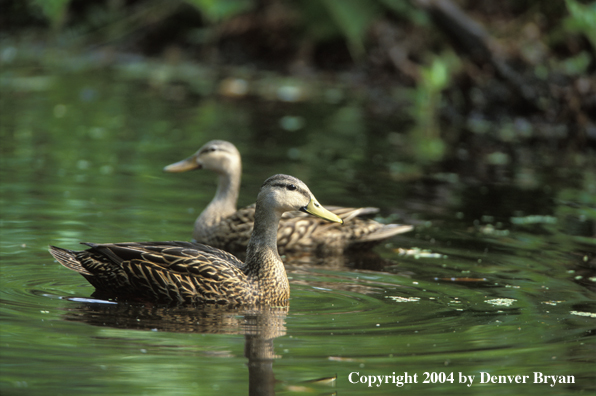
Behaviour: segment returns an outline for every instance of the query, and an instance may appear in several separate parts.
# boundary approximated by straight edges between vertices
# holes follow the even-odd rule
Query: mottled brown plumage
[[[258,196],[255,211],[255,225],[247,249],[247,259],[245,263],[228,253],[216,248],[192,242],[155,242],[102,244],[84,243],[91,248],[84,251],[74,251],[51,246],[50,253],[64,266],[80,273],[97,289],[98,294],[125,299],[133,299],[162,302],[203,304],[210,303],[233,305],[285,305],[289,298],[289,285],[286,273],[276,248],[276,232],[279,221],[283,213],[290,210],[301,210],[330,221],[341,222],[340,218],[320,206],[306,185],[296,178],[285,175],[275,175],[265,181]]]
[[[252,231],[254,219],[254,205],[236,210],[241,178],[241,155],[233,144],[227,141],[215,140],[207,143],[189,158],[167,166],[164,170],[170,172],[182,172],[195,169],[208,169],[217,173],[219,179],[216,195],[196,220],[193,233],[193,240],[236,253],[245,251]],[[338,254],[347,249],[367,249],[392,236],[412,230],[410,225],[384,224],[360,217],[378,213],[378,208],[356,208],[330,207],[330,210],[344,220],[344,226],[340,227],[336,224],[326,222],[299,212],[288,212],[283,215],[278,230],[278,248],[281,253],[306,251]]]

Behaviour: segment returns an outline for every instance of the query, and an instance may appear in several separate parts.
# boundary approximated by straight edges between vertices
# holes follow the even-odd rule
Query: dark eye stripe
[[[293,191],[298,190],[305,194],[306,194],[303,190],[299,190],[297,186],[293,184],[279,183],[274,184],[270,185],[274,187],[279,187],[284,188],[290,191]]]
[[[299,180],[293,177],[285,175],[274,175],[265,181],[262,186],[263,187],[267,185],[272,188],[280,188],[285,189],[289,191],[295,191],[309,198],[310,198],[310,193],[308,189],[304,189]]]
[[[201,153],[205,153],[217,151],[218,149],[217,147],[211,146],[206,148],[202,150],[201,149]]]

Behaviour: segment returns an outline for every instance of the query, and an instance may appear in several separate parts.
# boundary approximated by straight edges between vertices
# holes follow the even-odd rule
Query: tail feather
[[[395,235],[411,231],[414,227],[410,225],[391,224],[387,224],[371,233],[363,236],[357,240],[353,241],[353,243],[366,243],[378,241],[389,238]]]
[[[326,208],[334,213],[344,220],[344,223],[349,221],[353,219],[353,218],[375,214],[379,212],[379,208],[369,207],[355,208],[351,208],[331,206],[332,207],[326,206]]]
[[[53,246],[49,246],[49,251],[56,260],[65,267],[77,272],[83,275],[94,276],[84,268],[79,261],[76,256],[77,252]]]

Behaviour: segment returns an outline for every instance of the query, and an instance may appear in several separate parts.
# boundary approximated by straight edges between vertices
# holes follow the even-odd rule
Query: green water
[[[395,143],[402,132],[395,126],[370,119],[358,105],[300,104],[196,98],[176,99],[163,88],[125,81],[110,71],[71,73],[18,85],[4,72],[1,119],[1,350],[0,391],[7,395],[105,395],[333,394],[347,395],[426,394],[437,391],[448,394],[593,394],[596,389],[595,312],[595,161],[589,158],[553,168],[526,164],[525,173],[510,183],[468,183],[460,172],[435,169],[430,179],[400,174],[406,149]],[[292,299],[288,312],[229,311],[105,303],[90,300],[93,289],[81,276],[57,264],[46,250],[49,244],[76,249],[79,241],[111,242],[190,239],[193,220],[214,195],[215,178],[209,173],[164,174],[162,167],[186,157],[214,137],[234,142],[243,155],[243,182],[239,205],[252,204],[262,180],[275,173],[290,173],[305,181],[322,204],[376,206],[392,221],[415,224],[415,231],[396,237],[370,255],[357,255],[314,262],[305,257],[288,265]],[[528,376],[525,384],[481,383],[483,372],[495,376]],[[566,384],[534,384],[534,372],[565,377]],[[411,382],[397,388],[392,377],[408,374]],[[384,376],[388,383],[368,385],[369,376]],[[476,376],[469,388],[460,376]],[[299,129],[287,128],[288,120],[298,120]],[[523,175],[530,172],[536,181],[526,183]],[[337,376],[336,381],[315,381]]]

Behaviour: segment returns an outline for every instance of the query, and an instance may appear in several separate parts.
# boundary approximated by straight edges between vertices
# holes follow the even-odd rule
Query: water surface
[[[594,235],[596,216],[594,159],[584,158],[560,167],[526,164],[523,173],[507,182],[469,181],[467,172],[434,168],[425,178],[400,173],[407,150],[395,141],[404,131],[391,124],[370,119],[357,104],[281,104],[277,102],[198,98],[174,99],[159,88],[124,81],[113,72],[55,74],[40,90],[15,89],[1,97],[1,255],[1,392],[16,395],[121,395],[300,394],[382,395],[399,393],[392,379],[407,372],[413,382],[398,388],[413,395],[437,391],[456,394],[590,394],[596,390],[594,329],[596,325]],[[162,167],[190,155],[206,141],[216,138],[233,141],[242,153],[244,168],[240,205],[252,204],[262,180],[275,173],[289,173],[304,180],[322,204],[380,207],[385,221],[415,224],[415,231],[393,238],[370,254],[313,260],[309,256],[287,261],[292,295],[290,310],[232,311],[133,304],[113,304],[89,299],[94,290],[81,276],[57,264],[46,250],[49,244],[77,250],[79,241],[111,242],[190,239],[192,222],[214,194],[215,178],[209,173],[164,174]],[[494,376],[528,376],[527,384],[480,383],[483,372]],[[535,372],[570,381],[566,384],[533,384]],[[387,383],[369,385],[370,376],[386,376]],[[286,117],[298,117],[299,129],[288,128]],[[476,376],[471,387],[462,382],[462,376]]]

